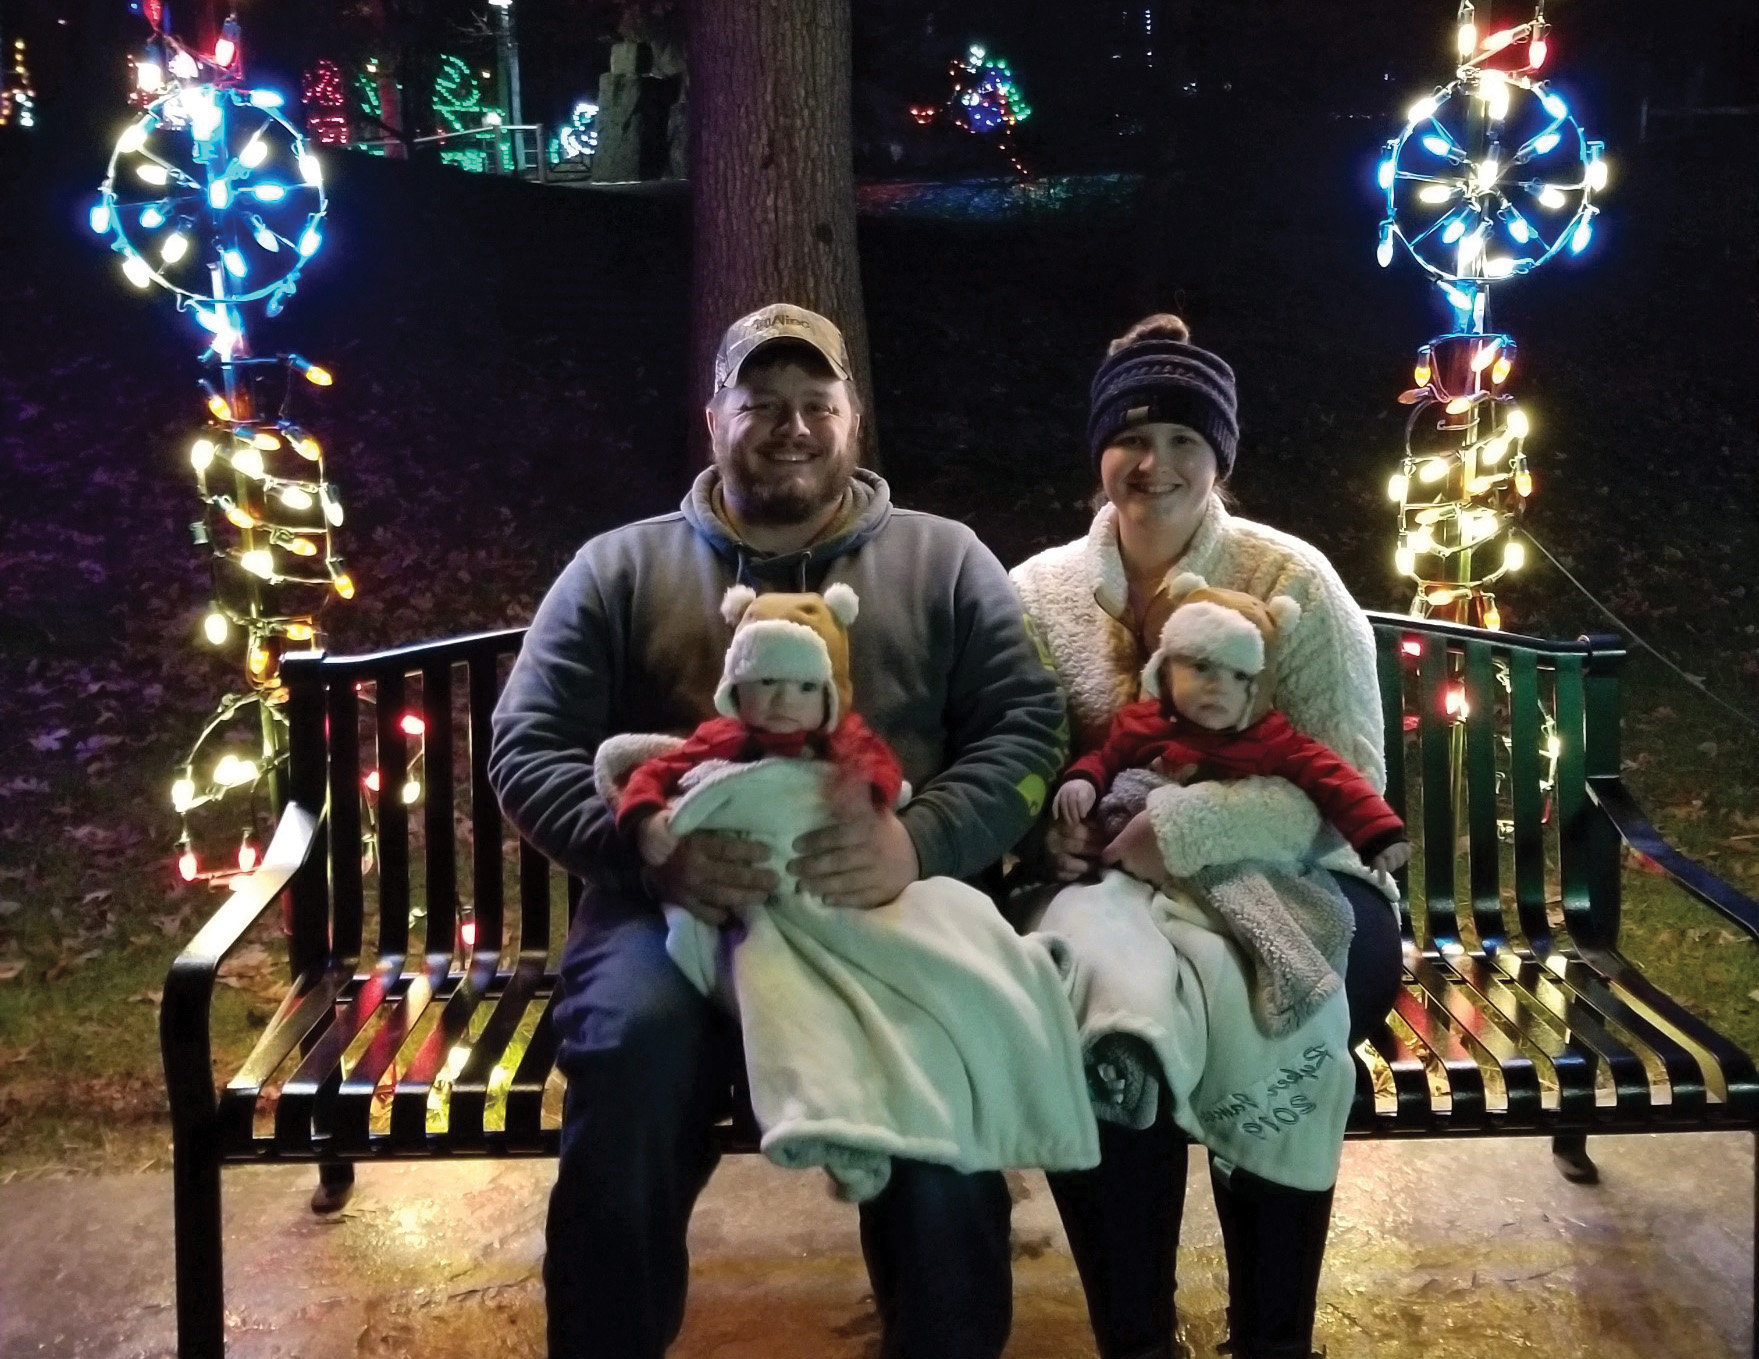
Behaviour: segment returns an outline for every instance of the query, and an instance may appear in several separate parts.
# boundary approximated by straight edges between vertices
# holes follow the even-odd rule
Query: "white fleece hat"
[[[828,704],[824,731],[834,730],[852,704],[847,629],[857,616],[860,601],[852,587],[839,581],[820,593],[775,593],[759,595],[748,586],[734,585],[724,595],[720,612],[734,630],[714,699],[717,711],[732,718],[739,714],[733,686],[747,681],[778,679],[825,684]]]
[[[1201,576],[1185,572],[1169,584],[1168,613],[1156,650],[1140,675],[1143,695],[1161,700],[1161,669],[1171,657],[1207,660],[1250,676],[1247,709],[1240,724],[1241,730],[1263,717],[1272,707],[1271,683],[1264,679],[1278,644],[1301,615],[1299,603],[1287,596],[1278,596],[1267,602],[1242,592],[1209,587]]]

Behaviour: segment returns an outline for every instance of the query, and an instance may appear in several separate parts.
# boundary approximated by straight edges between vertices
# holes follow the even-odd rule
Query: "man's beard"
[[[716,458],[724,490],[736,514],[751,526],[784,527],[808,522],[842,498],[850,482],[854,464],[852,453],[847,452],[802,465],[812,473],[804,477],[789,476],[773,480],[752,472],[742,459],[732,455]]]

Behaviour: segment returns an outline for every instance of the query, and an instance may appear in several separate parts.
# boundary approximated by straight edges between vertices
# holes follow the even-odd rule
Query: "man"
[[[668,960],[659,900],[678,902],[714,925],[763,900],[778,881],[759,848],[710,832],[685,836],[659,870],[646,870],[593,790],[592,754],[603,737],[619,731],[689,731],[711,713],[726,641],[717,606],[736,580],[761,590],[814,591],[845,580],[861,598],[861,624],[849,634],[855,707],[896,753],[916,794],[900,814],[857,798],[833,799],[831,824],[799,839],[789,870],[831,904],[859,910],[883,904],[920,876],[973,876],[995,862],[1028,827],[1060,765],[1066,735],[1061,695],[1034,648],[1004,569],[963,525],[892,507],[885,482],[855,465],[861,412],[841,334],[824,316],[776,304],[741,318],[723,337],[707,417],[714,458],[677,511],[591,539],[543,600],[496,711],[490,775],[507,815],[542,852],[589,883],[565,948],[554,1018],[567,1086],[560,1167],[549,1210],[545,1270],[551,1358],[658,1359],[681,1326],[687,1279],[686,1230],[693,1203],[715,1165],[707,1132],[726,1109],[739,1058],[737,1034]],[[861,1239],[885,1333],[884,1353],[904,1359],[1000,1355],[1010,1322],[1009,1198],[1000,1176],[897,1160],[888,1190],[861,1208]]]

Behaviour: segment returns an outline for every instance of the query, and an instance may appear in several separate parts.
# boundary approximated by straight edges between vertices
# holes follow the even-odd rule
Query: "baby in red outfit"
[[[1409,861],[1412,850],[1402,820],[1359,772],[1328,747],[1296,730],[1281,714],[1271,710],[1267,661],[1280,633],[1299,619],[1299,604],[1283,595],[1266,603],[1245,593],[1209,588],[1199,576],[1185,574],[1171,584],[1176,603],[1141,679],[1145,699],[1117,711],[1104,746],[1075,761],[1065,774],[1054,799],[1055,815],[1068,824],[1083,820],[1122,770],[1152,766],[1176,781],[1268,775],[1283,776],[1304,791],[1372,869],[1392,873]]]
[[[849,776],[869,785],[877,805],[895,806],[903,785],[902,771],[892,752],[852,709],[847,630],[856,617],[859,601],[852,587],[836,582],[822,593],[775,593],[760,595],[742,584],[731,587],[722,601],[722,614],[735,629],[714,701],[720,716],[704,721],[676,751],[645,761],[630,774],[618,803],[617,828],[634,840],[647,864],[664,864],[677,846],[668,803],[688,773],[709,761],[751,762],[771,757],[821,758],[831,761]]]

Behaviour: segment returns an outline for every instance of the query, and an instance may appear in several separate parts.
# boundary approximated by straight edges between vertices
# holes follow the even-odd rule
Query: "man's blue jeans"
[[[716,1163],[708,1130],[727,1110],[741,1055],[736,1025],[692,988],[664,951],[664,919],[652,901],[588,889],[565,947],[554,1020],[567,1087],[558,1178],[550,1200],[544,1268],[550,1359],[659,1359],[682,1325],[689,1265],[685,1236],[692,1207]],[[1000,1173],[963,1175],[942,1166],[897,1160],[887,1191],[860,1209],[861,1241],[883,1326],[885,1359],[995,1359],[1004,1347],[1012,1314],[1008,1193]]]

